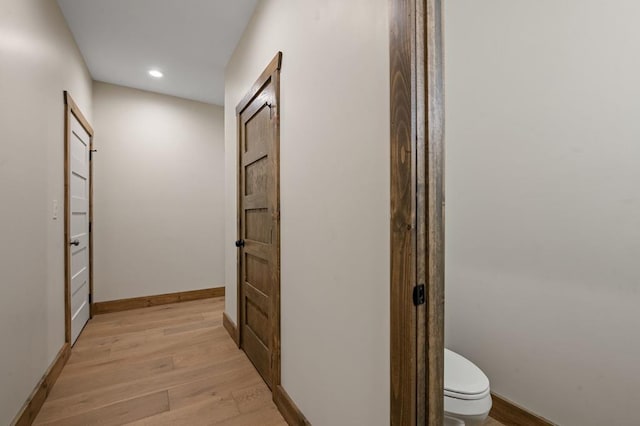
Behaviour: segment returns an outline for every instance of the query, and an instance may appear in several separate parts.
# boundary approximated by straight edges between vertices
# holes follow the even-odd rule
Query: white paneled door
[[[89,237],[90,159],[90,136],[75,116],[70,114],[69,165],[68,171],[69,193],[68,201],[69,223],[68,259],[70,259],[70,297],[71,319],[71,343],[73,344],[88,321],[90,316],[90,295],[89,252],[90,248]]]

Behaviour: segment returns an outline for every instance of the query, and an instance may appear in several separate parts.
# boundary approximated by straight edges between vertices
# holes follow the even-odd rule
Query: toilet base
[[[488,416],[474,416],[475,418],[471,417],[467,417],[463,420],[458,418],[454,418],[445,416],[444,426],[479,426],[483,425],[487,417]]]
[[[479,426],[483,425],[488,416],[492,406],[492,401],[489,393],[484,397],[477,400],[462,400],[455,398],[445,396],[444,401],[445,417],[444,426]]]

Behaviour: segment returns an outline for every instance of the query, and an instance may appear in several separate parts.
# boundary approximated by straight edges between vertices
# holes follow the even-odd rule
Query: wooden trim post
[[[395,425],[442,425],[444,417],[444,199],[444,123],[441,0],[390,0],[391,175],[391,411],[390,424]]]

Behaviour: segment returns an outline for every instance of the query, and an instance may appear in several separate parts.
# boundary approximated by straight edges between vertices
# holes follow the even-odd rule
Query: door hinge
[[[415,286],[413,290],[413,302],[416,307],[425,303],[425,286],[424,284],[420,284],[416,286]]]
[[[92,222],[89,222],[89,232],[92,232]]]
[[[92,299],[93,299],[91,292],[89,295],[89,304],[92,304],[93,303]]]

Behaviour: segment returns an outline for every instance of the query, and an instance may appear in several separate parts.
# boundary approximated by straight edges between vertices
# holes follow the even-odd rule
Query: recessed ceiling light
[[[156,69],[149,70],[149,75],[155,78],[159,78],[163,77],[163,73],[160,71]]]

